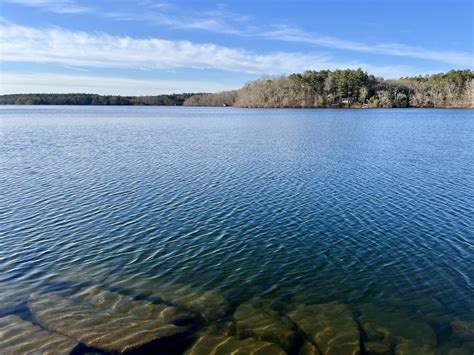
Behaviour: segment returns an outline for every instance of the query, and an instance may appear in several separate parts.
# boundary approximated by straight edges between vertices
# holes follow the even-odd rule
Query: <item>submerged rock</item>
[[[224,295],[216,290],[206,290],[180,283],[171,283],[161,282],[138,275],[127,278],[119,278],[109,277],[107,283],[119,288],[132,291],[150,298],[162,300],[185,308],[202,315],[204,319],[210,322],[221,319],[229,312],[230,308],[228,303]]]
[[[383,350],[382,343],[387,349],[394,348],[398,354],[410,354],[414,351],[418,351],[421,353],[430,353],[437,346],[437,340],[435,332],[428,324],[418,320],[413,319],[409,315],[399,312],[388,311],[383,308],[378,308],[371,305],[360,306],[361,315],[357,318],[367,336],[368,340],[365,344],[365,348],[376,342],[378,348]]]
[[[427,314],[431,316],[436,315],[441,315],[446,314],[446,310],[442,303],[433,297],[416,295],[416,297],[412,295],[412,296],[401,297],[397,297],[393,296],[387,299],[387,303],[383,308],[389,307],[393,307],[399,310],[403,310],[412,314],[417,313],[423,315],[425,318]]]
[[[301,347],[298,353],[298,355],[321,355],[321,352],[311,343],[306,341]]]
[[[294,349],[298,344],[298,335],[291,327],[290,322],[268,307],[262,308],[257,304],[250,302],[239,305],[234,314],[235,322],[235,333],[238,338],[243,339],[251,337],[260,340],[271,342],[277,344],[282,348],[287,351]]]
[[[390,348],[390,344],[382,340],[371,340],[364,343],[365,352],[370,355],[388,355],[392,354],[392,352]]]
[[[219,292],[212,290],[200,290],[187,285],[177,284],[166,286],[162,286],[160,296],[162,299],[184,307],[192,311],[200,314],[208,321],[212,321],[217,320],[225,316],[229,310],[229,306],[224,296]]]
[[[188,355],[200,355],[204,354],[223,355],[233,354],[234,355],[283,355],[287,353],[283,350],[273,343],[257,340],[252,338],[240,339],[235,336],[230,336],[230,337],[218,334],[206,333],[201,336],[186,353]]]
[[[328,304],[301,305],[288,314],[289,318],[297,324],[298,326],[317,347],[325,354],[333,355],[356,354],[360,354],[359,335],[357,325],[353,319],[351,310],[346,305],[335,303],[326,303]]]
[[[474,343],[474,322],[470,322],[457,320],[456,321],[452,321],[450,324],[453,332],[453,335],[460,339],[467,341],[473,341]]]
[[[435,355],[435,352],[433,348],[425,346],[420,346],[417,344],[411,341],[407,341],[399,344],[395,347],[395,355]]]
[[[461,348],[457,347],[459,348],[453,348],[449,350],[448,355],[472,355],[474,352],[474,347],[471,351],[469,348]]]
[[[181,326],[183,319],[193,320],[193,315],[176,307],[162,304],[157,305],[146,301],[138,301],[124,295],[103,290],[97,293],[96,290],[89,290],[94,295],[87,298],[87,292],[72,299],[54,294],[44,294],[33,297],[28,301],[28,307],[35,319],[42,327],[75,339],[89,346],[107,351],[122,352],[138,349],[150,343],[184,333],[188,330],[190,326]]]
[[[11,315],[0,318],[0,353],[5,354],[24,354],[28,353],[43,354],[69,354],[78,345],[77,341],[63,335],[49,332],[29,322],[22,319],[15,315]]]
[[[4,282],[0,282],[0,315],[11,313],[11,309],[13,309],[26,302],[29,291],[31,292],[31,285],[27,283],[20,281],[16,283]]]

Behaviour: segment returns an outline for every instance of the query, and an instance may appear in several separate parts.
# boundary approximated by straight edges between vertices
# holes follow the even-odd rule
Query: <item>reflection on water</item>
[[[0,353],[52,352],[57,353],[143,352],[203,354],[472,354],[474,350],[474,278],[472,265],[474,218],[474,123],[469,110],[266,110],[111,107],[4,107],[0,109],[2,198],[0,202]]]

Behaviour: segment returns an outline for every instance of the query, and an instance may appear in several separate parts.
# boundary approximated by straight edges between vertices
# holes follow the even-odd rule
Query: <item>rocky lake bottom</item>
[[[26,295],[3,284],[0,293],[0,347],[5,354],[40,353],[63,354],[110,353],[213,354],[471,354],[474,350],[474,323],[447,316],[443,305],[427,299],[417,305],[403,304],[397,298],[386,304],[369,304],[353,305],[336,302],[315,304],[297,303],[291,299],[282,300],[256,296],[239,303],[230,295],[213,290],[205,290],[182,284],[152,284],[149,280],[131,277],[125,281],[109,276],[108,283],[97,284],[76,277],[67,281],[53,281],[42,290]]]

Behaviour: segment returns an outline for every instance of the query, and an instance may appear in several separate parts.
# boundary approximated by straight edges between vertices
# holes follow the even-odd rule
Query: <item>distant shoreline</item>
[[[61,103],[55,104],[33,103],[34,104],[24,103],[17,104],[13,103],[4,103],[0,102],[0,107],[6,107],[37,106],[42,106],[46,107],[49,106],[53,107],[58,106],[85,107],[85,106],[92,107],[164,107],[203,108],[243,109],[272,110],[276,109],[289,110],[334,110],[374,110],[381,109],[385,110],[390,109],[415,109],[420,110],[429,109],[450,110],[448,109],[469,110],[474,110],[474,107],[459,107],[455,106],[449,107],[448,106],[442,107],[414,107],[410,106],[404,107],[361,107],[351,106],[329,107],[249,107],[227,106],[210,106],[198,105],[173,105],[151,104],[59,104]]]
[[[199,94],[193,93],[172,94],[149,96],[130,96],[108,95],[103,95],[84,93],[32,93],[30,94],[12,94],[0,95],[0,105],[62,105],[85,106],[93,105],[94,106],[182,106],[185,100],[193,96]]]
[[[355,109],[378,108],[474,108],[474,72],[470,70],[454,70],[429,76],[406,77],[395,80],[385,80],[358,69],[337,70],[307,71],[286,76],[264,78],[249,83],[240,89],[215,93],[188,93],[147,96],[126,96],[79,93],[61,94],[57,93],[45,94],[16,94],[0,95],[0,105],[69,105],[82,106],[86,105],[105,106],[191,106],[257,108],[350,108]]]

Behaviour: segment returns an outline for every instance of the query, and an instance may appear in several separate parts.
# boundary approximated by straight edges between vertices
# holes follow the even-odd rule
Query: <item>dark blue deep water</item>
[[[0,316],[14,314],[42,326],[27,304],[34,293],[76,294],[91,285],[126,294],[135,299],[156,300],[168,292],[171,303],[176,289],[188,290],[194,297],[211,291],[227,303],[225,315],[229,320],[237,306],[258,298],[273,303],[282,315],[301,304],[341,304],[350,309],[357,323],[367,306],[372,314],[381,314],[403,328],[411,323],[428,325],[436,335],[435,344],[420,344],[425,350],[446,353],[453,349],[469,352],[474,350],[474,123],[473,110],[390,109],[386,110],[313,110],[158,107],[1,107],[0,112]],[[358,322],[362,342],[368,338]],[[390,352],[396,351],[397,342],[391,341]]]

